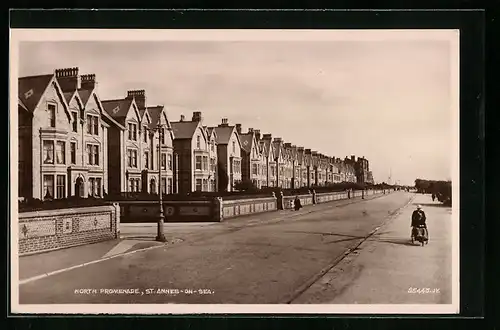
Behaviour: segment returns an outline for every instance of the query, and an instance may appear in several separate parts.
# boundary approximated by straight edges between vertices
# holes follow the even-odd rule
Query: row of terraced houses
[[[165,194],[186,193],[194,191],[233,191],[236,183],[243,180],[252,181],[257,188],[268,187],[291,188],[321,186],[331,183],[350,182],[373,182],[368,162],[364,157],[357,159],[353,156],[343,159],[326,156],[313,150],[287,143],[280,138],[250,128],[243,133],[240,124],[230,125],[227,118],[222,118],[221,123],[213,128],[205,124],[201,112],[194,112],[189,120],[183,116],[175,120],[168,118],[166,110],[162,105],[148,105],[145,90],[132,90],[125,93],[123,99],[105,100],[99,98],[95,74],[80,75],[78,68],[64,68],[49,74],[19,78],[18,85],[19,196],[23,198],[56,199],[72,196],[89,197],[101,197],[109,193],[132,192],[158,193],[159,186]]]

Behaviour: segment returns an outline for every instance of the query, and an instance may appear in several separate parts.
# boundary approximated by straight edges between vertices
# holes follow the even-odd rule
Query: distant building
[[[213,170],[209,166],[209,161],[211,157],[210,150],[210,143],[208,135],[208,130],[202,126],[202,117],[201,112],[193,112],[193,116],[191,121],[187,121],[182,114],[180,121],[171,123],[173,129],[174,139],[174,149],[179,158],[178,182],[176,183],[179,189],[179,193],[189,193],[195,191],[210,191],[213,184],[211,184]]]
[[[277,164],[275,156],[275,152],[271,134],[263,134],[261,142],[261,146],[263,157],[263,161],[265,164],[266,173],[265,174],[265,179],[266,183],[265,186],[270,187],[277,187],[277,170],[276,168]]]
[[[217,136],[216,132],[214,128],[207,127],[203,127],[206,129],[209,146],[209,160],[210,158],[209,165],[209,191],[215,192],[218,191],[218,178],[217,165],[218,161],[217,148]]]
[[[159,167],[158,160],[159,156],[158,145],[161,145],[161,160],[162,172],[161,185],[163,193],[174,193],[173,182],[174,173],[173,160],[173,138],[171,126],[163,106],[147,106],[145,90],[132,90],[127,92],[127,97],[121,99],[107,100],[102,102],[106,111],[116,124],[111,124],[109,131],[109,158],[114,160],[109,166],[110,191],[115,193],[126,192],[141,192],[158,193],[159,173]],[[161,141],[159,141],[160,132],[158,127],[161,126]]]
[[[261,188],[262,184],[261,180],[262,162],[262,158],[259,144],[255,133],[253,128],[249,128],[247,133],[241,133],[241,125],[237,123],[236,128],[240,138],[242,149],[241,148],[242,164],[242,179],[251,181],[257,188]]]
[[[234,184],[242,180],[241,163],[242,159],[241,154],[241,143],[235,126],[229,126],[227,118],[223,118],[221,124],[214,128],[217,136],[217,152],[218,162],[224,173],[220,173],[218,174],[227,176],[227,184],[224,188],[221,181],[218,188],[227,191],[234,191]]]

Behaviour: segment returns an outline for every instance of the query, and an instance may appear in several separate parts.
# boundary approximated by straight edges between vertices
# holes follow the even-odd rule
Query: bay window
[[[53,141],[45,140],[47,141],[43,141],[43,163],[46,164],[53,164],[54,162],[54,141]]]
[[[56,160],[57,164],[65,164],[65,142],[61,141],[57,141],[56,146]]]
[[[43,199],[45,200],[54,198],[54,176],[52,175],[44,175],[43,178]]]

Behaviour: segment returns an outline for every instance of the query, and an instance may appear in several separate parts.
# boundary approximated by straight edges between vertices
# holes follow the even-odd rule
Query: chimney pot
[[[272,134],[264,134],[263,137],[263,139],[272,139]]]
[[[185,116],[182,114],[181,113],[180,120],[182,123],[185,119]]]
[[[236,129],[239,135],[240,133],[241,135],[241,124],[236,124],[235,127],[236,125]]]

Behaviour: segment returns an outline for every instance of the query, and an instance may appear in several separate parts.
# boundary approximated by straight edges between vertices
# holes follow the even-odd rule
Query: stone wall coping
[[[295,195],[283,196],[284,199],[293,199],[297,196],[300,198],[311,198],[314,196],[311,194],[302,194],[300,195]]]
[[[77,208],[69,208],[61,209],[45,210],[19,213],[19,222],[24,221],[33,221],[42,220],[47,217],[59,216],[72,214],[82,214],[100,212],[109,211],[113,211],[116,207],[112,205],[104,205],[102,206],[85,207]],[[41,218],[43,219],[36,219]]]
[[[347,191],[341,191],[339,192],[320,193],[317,193],[318,196],[331,195],[347,194]],[[353,192],[357,192],[361,190],[356,190]]]
[[[209,205],[213,202],[211,200],[205,201],[181,201],[163,200],[162,202],[163,204],[167,203],[184,204],[205,204]],[[153,201],[147,200],[149,201],[116,201],[116,203],[127,205],[126,204],[154,204],[158,205],[160,201]]]
[[[225,207],[225,205],[230,205],[243,203],[254,202],[275,201],[278,199],[276,197],[262,197],[258,198],[248,199],[230,200],[222,201],[222,203]]]

